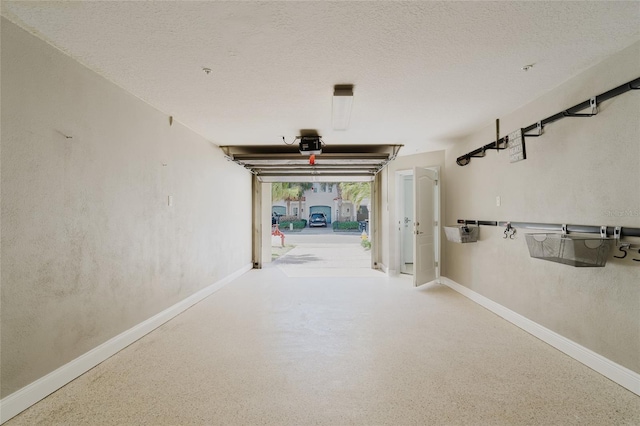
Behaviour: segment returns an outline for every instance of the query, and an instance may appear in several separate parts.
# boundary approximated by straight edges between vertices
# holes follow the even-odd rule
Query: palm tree
[[[296,185],[286,182],[277,182],[272,184],[272,201],[286,200],[287,204],[287,215],[290,211],[290,201],[296,198],[298,193],[298,188],[292,185]]]
[[[296,197],[298,200],[299,207],[298,212],[298,216],[300,219],[302,210],[301,203],[303,196],[306,191],[312,189],[313,185],[314,184],[305,182],[306,183],[296,183],[292,184],[297,190]]]
[[[339,184],[340,191],[342,195],[342,199],[352,202],[354,205],[354,213],[357,213],[363,200],[371,197],[371,184],[368,182],[343,182]]]
[[[290,202],[297,200],[299,204],[298,213],[298,217],[300,217],[302,209],[301,204],[304,192],[312,188],[313,184],[311,183],[299,183],[279,182],[272,184],[272,201],[285,200],[287,203],[287,213],[290,214]]]
[[[277,182],[272,184],[272,201],[286,200],[288,198],[293,198],[297,193],[297,189],[291,185],[293,184],[286,182]]]

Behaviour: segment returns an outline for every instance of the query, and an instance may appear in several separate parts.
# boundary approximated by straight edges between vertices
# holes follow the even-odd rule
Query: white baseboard
[[[215,292],[230,282],[252,269],[253,265],[249,264],[239,270],[186,298],[163,311],[109,340],[34,382],[0,400],[0,425],[29,407],[57,390],[155,329]]]
[[[398,271],[393,269],[391,269],[386,265],[382,263],[379,262],[377,265],[377,269],[381,271],[390,277],[396,277],[400,275]]]
[[[548,329],[521,315],[452,280],[441,276],[441,282],[449,287],[536,337],[594,370],[636,394],[640,395],[640,374],[628,369],[553,331]]]

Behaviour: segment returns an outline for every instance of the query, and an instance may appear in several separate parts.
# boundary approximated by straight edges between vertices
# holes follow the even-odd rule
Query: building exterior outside
[[[342,200],[339,193],[337,183],[314,183],[310,190],[305,191],[301,200],[277,200],[272,203],[272,212],[278,215],[295,216],[301,219],[308,219],[311,213],[318,212],[324,213],[327,218],[327,223],[329,224],[335,221],[363,221],[368,219],[370,200],[365,198],[358,210],[351,201]]]

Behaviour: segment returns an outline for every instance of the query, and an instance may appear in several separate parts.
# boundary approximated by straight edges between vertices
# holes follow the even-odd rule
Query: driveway
[[[306,227],[298,231],[290,231],[287,227],[279,229],[286,234],[295,234],[312,235],[335,234],[356,234],[360,235],[361,231],[353,230],[355,231],[338,231],[334,232],[331,225],[330,223],[327,227]]]
[[[379,277],[385,274],[371,268],[371,250],[365,250],[361,245],[361,234],[357,232],[333,232],[331,228],[306,228],[300,232],[290,232],[285,234],[285,245],[295,245],[294,248],[273,262],[273,265],[279,267],[288,277]]]
[[[361,233],[356,231],[354,232],[334,232],[331,227],[326,228],[322,227],[312,228],[307,227],[298,232],[284,231],[286,244],[303,244],[324,243],[347,244],[353,243],[360,244],[361,238]]]

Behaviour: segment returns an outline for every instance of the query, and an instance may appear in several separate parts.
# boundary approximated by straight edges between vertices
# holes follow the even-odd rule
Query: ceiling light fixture
[[[353,103],[353,85],[336,85],[334,89],[332,115],[332,124],[334,130],[347,130],[350,121],[351,111]]]

